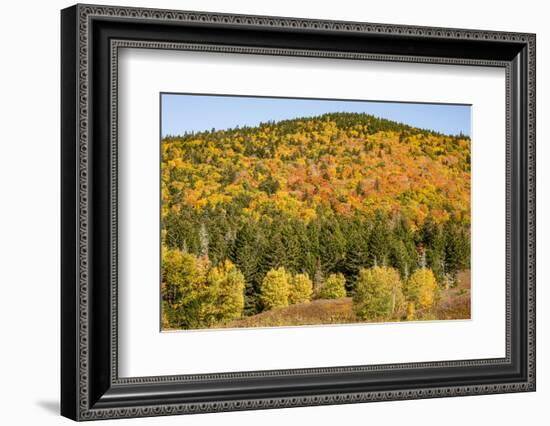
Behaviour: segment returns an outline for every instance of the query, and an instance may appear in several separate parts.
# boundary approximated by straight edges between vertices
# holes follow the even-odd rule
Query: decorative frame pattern
[[[301,406],[527,391],[535,390],[535,38],[533,34],[375,24],[145,9],[78,5],[63,11],[62,45],[64,74],[72,76],[62,92],[64,118],[75,120],[63,128],[63,175],[73,178],[73,182],[63,184],[63,210],[66,215],[75,214],[73,225],[64,225],[63,245],[62,347],[63,357],[71,362],[63,362],[62,383],[62,414],[78,420]],[[117,192],[117,67],[118,49],[123,47],[217,51],[245,54],[290,55],[353,59],[497,66],[506,68],[507,149],[506,182],[507,205],[506,290],[506,358],[498,359],[294,370],[284,370],[206,375],[135,378],[117,378],[117,223],[116,214]],[[173,401],[161,397],[140,401],[128,389],[138,386],[152,388],[198,382],[218,384],[222,380],[288,377],[418,369],[505,365],[512,366],[514,329],[519,314],[512,309],[512,300],[519,296],[511,281],[523,279],[521,292],[525,299],[525,311],[520,313],[525,322],[525,344],[521,351],[525,358],[516,381],[425,387],[403,387],[387,390],[278,395],[264,398],[218,398],[202,401]],[[99,64],[108,70],[108,81],[95,82],[92,75],[96,63],[93,27],[95,21],[114,23],[132,22],[154,25],[203,25],[285,31],[297,34],[310,31],[329,34],[350,34],[391,39],[395,37],[422,40],[478,42],[482,45],[501,44],[522,52],[519,62],[514,55],[505,58],[417,56],[388,53],[372,53],[329,50],[206,44],[163,40],[155,41],[109,38],[109,64]],[[109,303],[108,315],[100,320],[109,329],[96,332],[98,313],[91,309],[95,258],[91,243],[96,244],[92,223],[99,204],[90,158],[96,155],[92,143],[94,136],[92,120],[97,90],[108,91],[110,151],[109,178],[109,285],[108,300],[101,296],[95,302]],[[107,333],[109,354],[95,355],[94,342],[106,340],[102,333]],[[514,275],[511,259],[516,255],[522,257],[522,270]],[[524,216],[513,216],[512,209],[518,201],[524,208]],[[518,154],[511,145],[516,137],[524,149]],[[524,128],[512,127],[511,122],[517,116]],[[520,245],[521,254],[513,252],[512,240]],[[514,229],[522,227],[525,233],[515,237]],[[513,103],[522,91],[520,105]],[[513,161],[523,162],[518,171]],[[102,376],[96,382],[94,375]]]

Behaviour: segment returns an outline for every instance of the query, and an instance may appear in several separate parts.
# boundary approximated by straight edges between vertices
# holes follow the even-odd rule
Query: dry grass
[[[469,270],[459,273],[458,278],[458,282],[456,286],[447,290],[443,290],[439,301],[437,305],[432,311],[435,318],[440,320],[459,319],[471,319],[471,275]]]
[[[354,323],[363,322],[355,316],[352,307],[352,301],[350,297],[329,300],[323,299],[301,304],[292,305],[282,308],[277,308],[249,317],[227,323],[222,327],[234,328],[271,327]],[[418,320],[443,320],[466,319],[471,318],[470,279],[470,270],[459,273],[459,282],[455,287],[442,291],[437,305],[428,311],[417,312]]]
[[[234,328],[247,327],[262,327],[312,325],[328,324],[351,323],[358,322],[352,309],[352,299],[348,297],[344,298],[327,300],[326,299],[311,301],[313,302],[293,305],[282,308],[276,308],[256,315],[231,322],[226,325],[226,327]]]

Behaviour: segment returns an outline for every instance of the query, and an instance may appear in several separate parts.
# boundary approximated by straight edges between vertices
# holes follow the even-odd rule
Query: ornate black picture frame
[[[62,268],[61,301],[62,341],[61,414],[75,420],[85,420],[272,408],[529,391],[535,391],[535,34],[517,33],[220,14],[88,5],[76,5],[61,12],[62,84],[62,178]],[[302,56],[502,67],[506,72],[506,204],[506,354],[505,358],[421,363],[354,366],[328,366],[322,368],[172,376],[126,378],[118,377],[117,329],[117,52],[120,47],[171,49]]]

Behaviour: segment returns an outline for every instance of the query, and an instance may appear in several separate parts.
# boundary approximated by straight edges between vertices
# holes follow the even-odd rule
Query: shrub
[[[353,308],[356,315],[363,320],[371,320],[378,321],[390,319],[401,304],[402,298],[402,286],[399,274],[396,269],[388,267],[375,267],[368,269],[361,269],[357,280],[353,297]]]
[[[345,282],[345,278],[343,274],[340,273],[336,274],[330,274],[324,283],[319,289],[318,298],[325,299],[334,299],[341,298],[346,296]]]
[[[292,304],[310,302],[313,291],[313,284],[307,273],[303,273],[301,274],[297,274],[292,278],[291,282],[289,298],[289,303]]]
[[[423,309],[431,307],[434,303],[436,297],[437,285],[436,279],[431,269],[427,268],[419,268],[412,274],[404,287],[404,292],[407,300],[414,303],[416,308],[423,308]]]
[[[282,266],[277,269],[271,269],[264,278],[261,284],[261,289],[260,300],[265,310],[268,310],[277,307],[283,307],[288,305],[290,292],[290,283],[291,277]]]

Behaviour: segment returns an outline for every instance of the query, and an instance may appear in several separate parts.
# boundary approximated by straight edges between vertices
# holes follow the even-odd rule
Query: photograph
[[[160,181],[161,331],[301,326],[414,321],[470,320],[471,316],[470,243],[471,233],[471,105],[359,100],[318,99],[179,93],[160,93]]]
[[[22,55],[21,38],[14,37],[16,72],[57,57],[46,78],[31,79],[24,73],[7,88],[14,93],[13,110],[22,110],[20,125],[13,125],[14,154],[5,156],[13,169],[7,181],[21,200],[7,224],[17,242],[12,248],[16,273],[5,288],[17,289],[9,299],[18,343],[29,340],[18,358],[44,344],[58,343],[31,375],[42,379],[32,386],[38,410],[58,410],[63,417],[79,421],[203,414],[216,423],[231,415],[238,424],[280,424],[274,409],[300,407],[291,423],[332,423],[363,414],[378,423],[395,418],[395,423],[440,423],[452,413],[457,425],[475,423],[480,410],[498,414],[493,421],[505,425],[539,419],[546,393],[540,394],[541,366],[537,361],[537,266],[537,241],[546,226],[535,218],[547,216],[537,190],[537,106],[537,76],[545,75],[539,47],[550,41],[544,14],[529,5],[495,11],[496,2],[472,15],[470,6],[446,11],[405,2],[319,8],[318,2],[238,6],[207,0],[206,10],[163,9],[163,4],[125,6],[64,3],[48,20],[46,8],[31,23],[41,36],[52,38],[51,50],[28,44],[30,55]],[[35,266],[30,267],[28,240],[20,232],[36,223],[52,236],[34,241],[59,242],[59,251],[38,246]],[[43,295],[21,299],[26,273],[35,274]],[[50,148],[51,137],[21,138],[31,122],[44,135],[60,134],[60,149]],[[48,267],[58,273],[61,292],[53,290],[44,281]],[[28,99],[61,108],[43,108],[29,121]],[[36,165],[22,152],[30,144],[36,144]],[[22,404],[14,404],[14,419],[32,413]],[[50,322],[58,337],[44,333],[49,314],[61,310]],[[39,313],[40,321],[22,313],[20,300],[32,303],[24,311]],[[29,386],[27,381],[15,376],[7,389]],[[21,330],[36,330],[36,338],[21,339]],[[426,419],[426,404],[433,404],[434,422]],[[52,205],[52,227],[41,212]],[[34,219],[21,221],[21,212],[33,212]],[[46,188],[48,174],[53,175],[51,197]]]

